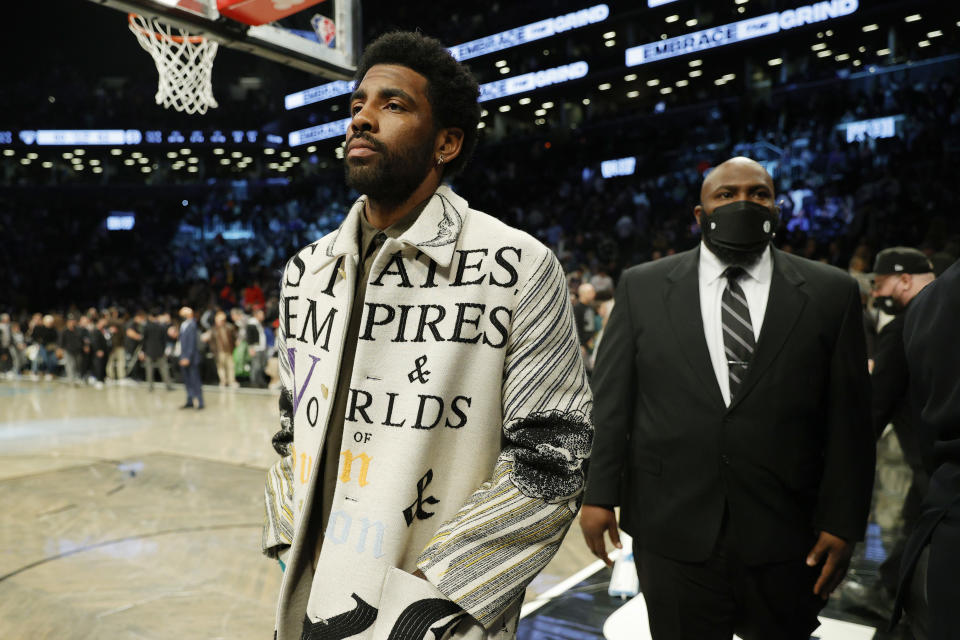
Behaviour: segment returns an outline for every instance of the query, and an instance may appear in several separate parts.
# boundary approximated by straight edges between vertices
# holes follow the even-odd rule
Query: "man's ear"
[[[703,208],[701,204],[695,205],[694,214],[698,224],[702,227],[701,216],[705,213]]]
[[[459,156],[463,145],[464,133],[462,129],[456,127],[442,128],[437,134],[435,148],[436,160],[442,155],[444,163],[448,163]]]

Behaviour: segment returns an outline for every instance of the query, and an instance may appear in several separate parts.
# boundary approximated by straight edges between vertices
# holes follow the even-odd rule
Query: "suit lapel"
[[[678,265],[667,275],[668,285],[665,291],[665,303],[669,320],[685,358],[699,380],[702,388],[710,390],[712,400],[722,407],[724,403],[714,372],[704,332],[700,305],[698,267],[699,259],[699,248],[684,253]]]
[[[748,394],[779,354],[795,326],[807,301],[807,296],[799,289],[804,279],[787,261],[782,252],[773,249],[773,269],[768,301],[755,354],[746,378],[730,407],[732,410]]]

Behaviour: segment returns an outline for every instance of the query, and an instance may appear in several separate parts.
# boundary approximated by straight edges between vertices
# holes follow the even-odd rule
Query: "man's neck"
[[[402,204],[386,204],[374,201],[368,197],[365,211],[368,222],[374,227],[380,230],[386,229],[403,218],[432,195],[439,186],[439,179],[430,175],[420,185]]]

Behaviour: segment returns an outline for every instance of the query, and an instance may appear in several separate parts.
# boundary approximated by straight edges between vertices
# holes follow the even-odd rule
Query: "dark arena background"
[[[270,32],[222,16],[214,21],[176,0],[57,0],[52,3],[14,3],[0,88],[0,573],[0,638],[270,638],[282,570],[259,553],[264,472],[276,459],[269,439],[278,428],[275,342],[280,271],[294,252],[339,227],[356,196],[344,184],[343,153],[353,53],[390,29],[420,30],[450,46],[481,83],[482,115],[477,153],[452,187],[473,206],[535,236],[555,252],[568,276],[572,301],[591,283],[596,297],[584,301],[601,327],[622,270],[697,246],[700,234],[693,212],[705,173],[728,157],[745,155],[762,163],[774,179],[781,215],[776,247],[845,270],[860,282],[869,332],[884,320],[869,298],[874,257],[883,248],[904,244],[922,250],[940,273],[960,257],[957,189],[960,152],[960,3],[949,1],[608,0],[603,2],[393,2],[328,0],[280,18]],[[575,523],[554,560],[529,587],[518,636],[524,639],[648,639],[645,608],[628,576],[615,575],[590,554]],[[878,571],[903,526],[900,510],[911,476],[891,429],[878,440],[878,468],[866,543],[858,545],[846,583],[833,594],[814,637],[826,639],[913,638],[908,624],[887,632],[888,602],[871,596]],[[126,13],[138,9],[223,41],[212,62],[211,87],[217,106],[190,114],[156,104],[158,69],[129,27]],[[173,350],[178,308],[194,307],[200,326],[205,412],[179,411],[183,387]],[[147,380],[142,331],[150,323],[163,326],[159,359],[167,363]],[[225,366],[216,334],[218,310],[232,329]],[[341,53],[344,61],[315,53],[318,47]],[[105,373],[95,367],[96,351],[104,353]]]

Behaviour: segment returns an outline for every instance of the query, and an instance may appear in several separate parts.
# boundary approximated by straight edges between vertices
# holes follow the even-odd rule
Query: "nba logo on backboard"
[[[335,48],[336,44],[336,27],[334,21],[327,17],[316,14],[311,19],[311,24],[320,42],[331,48]]]

